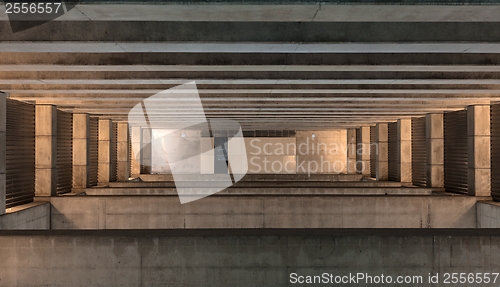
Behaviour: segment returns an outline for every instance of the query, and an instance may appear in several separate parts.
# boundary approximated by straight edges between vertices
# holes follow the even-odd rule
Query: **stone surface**
[[[476,105],[467,107],[467,123],[468,145],[468,194],[475,196],[491,196],[491,152],[490,148],[491,144],[490,131],[490,105]]]
[[[99,122],[98,148],[98,180],[99,184],[107,183],[110,182],[112,169],[111,166],[112,161],[111,154],[112,123],[111,120],[106,120],[100,119]]]
[[[53,196],[56,194],[57,166],[57,110],[56,106],[50,105],[36,105],[35,110],[35,196]]]

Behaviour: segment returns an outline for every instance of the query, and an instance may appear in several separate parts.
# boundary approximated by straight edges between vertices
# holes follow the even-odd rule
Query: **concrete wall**
[[[245,145],[247,153],[248,173],[251,174],[296,174],[296,138],[281,137],[277,138],[257,137],[255,138],[245,138]]]
[[[359,272],[375,276],[391,276],[395,281],[397,276],[423,276],[423,284],[392,284],[379,286],[429,286],[428,274],[440,274],[440,283],[431,286],[449,286],[454,284],[443,284],[443,272],[498,272],[500,266],[500,237],[496,235],[455,235],[449,234],[395,235],[388,231],[374,235],[332,235],[336,233],[301,235],[297,232],[293,234],[262,235],[249,233],[248,236],[216,233],[199,236],[182,234],[172,235],[147,232],[129,234],[115,231],[113,235],[94,232],[58,235],[42,234],[33,236],[17,235],[0,237],[0,253],[5,260],[0,260],[0,286],[12,287],[43,286],[115,286],[149,286],[296,286],[341,286],[334,284],[292,284],[290,280],[291,272],[306,276],[320,275],[324,272],[343,276]],[[495,284],[458,284],[462,286],[499,286]],[[361,282],[357,284],[342,284],[342,286],[375,286]]]
[[[331,131],[296,131],[297,153],[297,173],[346,173],[347,169],[347,130],[333,130]]]
[[[314,196],[308,195],[286,196],[248,196],[214,195],[197,201],[181,205],[177,196],[122,196],[118,197],[108,196],[51,197],[52,208],[51,225],[52,229],[163,229],[244,228],[475,228],[477,220],[476,216],[475,197],[465,196],[429,195],[419,196],[415,195],[407,196]]]
[[[0,230],[21,230],[25,229],[42,230],[50,229],[50,203],[46,202],[33,202],[8,209],[6,214],[0,216]]]
[[[175,169],[176,173],[188,173],[201,174],[201,157],[199,152],[201,147],[201,131],[183,130],[174,131],[162,129],[152,129],[152,160],[151,169],[152,173],[172,173],[172,169]]]
[[[500,228],[500,203],[496,202],[477,202],[477,214],[478,222],[477,224],[478,228]]]

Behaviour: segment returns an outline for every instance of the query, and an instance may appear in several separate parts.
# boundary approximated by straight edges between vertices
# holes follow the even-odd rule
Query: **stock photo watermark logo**
[[[246,150],[243,135],[240,124],[236,121],[225,119],[207,119],[201,101],[195,82],[191,82],[160,92],[140,102],[131,109],[128,115],[128,122],[131,127],[140,127],[142,131],[149,135],[149,140],[143,140],[139,146],[132,144],[132,153],[138,158],[150,157],[150,161],[141,164],[160,169],[166,169],[172,174],[181,204],[186,203],[203,198],[228,188],[243,178],[247,172],[248,168]],[[202,158],[213,160],[214,169],[212,174],[202,174]],[[201,131],[212,133],[216,131],[225,131],[225,137],[201,137]],[[193,187],[192,182],[203,182],[201,187]]]
[[[15,33],[23,31],[49,22],[69,12],[79,3],[79,0],[73,0],[69,1],[3,1],[4,3],[5,13],[8,17],[12,32]]]

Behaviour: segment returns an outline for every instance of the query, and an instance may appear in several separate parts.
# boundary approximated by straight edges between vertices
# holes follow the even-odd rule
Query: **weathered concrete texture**
[[[476,228],[476,198],[467,196],[428,195],[422,196],[274,196],[231,196],[213,196],[187,204],[181,205],[177,196],[88,196],[51,198],[52,208],[51,225],[53,229],[162,229],[183,228],[188,229],[217,228]]]
[[[0,261],[0,286],[13,287],[40,286],[70,286],[74,287],[101,286],[151,286],[273,286],[341,286],[333,284],[294,284],[289,280],[292,273],[304,276],[321,276],[324,272],[337,276],[347,276],[351,273],[366,273],[372,276],[391,276],[394,282],[398,276],[422,276],[421,283],[407,284],[376,284],[382,286],[428,286],[428,275],[439,273],[439,283],[431,286],[449,286],[443,283],[444,272],[496,272],[500,266],[500,239],[498,235],[434,235],[410,236],[385,234],[383,235],[211,235],[205,236],[187,235],[175,236],[151,234],[147,231],[139,235],[124,235],[120,233],[100,235],[93,233],[40,236],[13,235],[0,237],[0,253],[10,260]],[[342,286],[371,286],[365,281],[343,284]],[[494,284],[483,284],[480,286],[498,286]],[[479,286],[466,284],[459,284],[465,286]]]
[[[53,105],[37,105],[35,109],[35,191],[35,196],[53,196],[56,194],[57,174],[57,108]]]
[[[427,187],[444,187],[444,117],[442,113],[437,114],[426,114],[426,142],[427,146],[426,153],[427,167],[426,174],[426,181]]]
[[[100,119],[99,122],[98,148],[98,180],[99,184],[110,182],[112,169],[111,164],[112,159],[111,158],[112,153],[111,151],[112,129],[112,124],[111,120],[104,120]]]
[[[304,173],[308,174],[321,173],[346,173],[347,169],[346,163],[347,161],[347,156],[346,152],[347,148],[346,144],[347,138],[346,129],[341,130],[323,131],[296,131],[296,155],[297,173]]]
[[[401,183],[390,181],[315,181],[240,181],[231,186],[231,188],[236,188],[241,187],[245,188],[252,187],[277,187],[281,188],[288,187],[293,187],[297,188],[302,187],[373,187],[401,187]],[[176,187],[175,182],[171,181],[159,182],[145,182],[130,181],[126,182],[111,182],[108,186],[112,188],[119,187],[133,188],[134,187]],[[207,185],[207,181],[193,181],[191,182],[183,182],[183,186],[199,187],[203,187]]]
[[[37,230],[43,230],[50,229],[50,211],[51,207],[50,203],[46,202],[32,202],[24,205],[11,208],[7,210],[6,214],[0,216],[0,230],[22,230],[26,229]],[[3,283],[0,277],[0,284]]]
[[[500,203],[496,202],[477,202],[477,216],[478,222],[477,224],[478,228],[500,228]]]
[[[89,161],[90,156],[89,151],[90,129],[90,114],[73,114],[73,188],[85,188],[89,186]]]
[[[480,196],[491,196],[491,176],[490,123],[490,105],[476,105],[467,107],[467,124],[468,146],[468,191],[469,195]]]
[[[131,159],[131,176],[134,177],[138,176],[141,172],[141,151],[140,153],[141,147],[141,127],[137,126],[132,126],[131,129],[130,133],[132,148]]]
[[[347,129],[346,133],[347,141],[347,168],[346,173],[349,174],[356,174],[356,129]]]
[[[357,144],[357,150],[356,152],[358,156],[357,166],[356,169],[357,173],[361,174],[364,176],[370,176],[370,127],[362,127],[358,129],[359,135],[360,135]]]
[[[117,126],[118,131],[117,132],[117,181],[124,181],[128,180],[130,176],[129,147],[129,128],[128,123],[118,123]]]
[[[397,121],[398,143],[398,173],[399,181],[406,184],[411,185],[412,183],[412,165],[411,161],[412,157],[411,140],[411,119],[402,119]]]
[[[247,174],[239,181],[359,181],[362,177],[361,175],[351,174],[347,175],[345,174],[295,174],[291,175],[285,174]],[[221,177],[217,175],[202,175],[195,177],[191,175],[184,177],[181,175],[176,176],[176,180],[181,180],[216,181],[222,181],[226,178],[223,176]],[[173,181],[173,176],[170,174],[157,174],[153,175],[141,174],[140,179],[146,182]]]

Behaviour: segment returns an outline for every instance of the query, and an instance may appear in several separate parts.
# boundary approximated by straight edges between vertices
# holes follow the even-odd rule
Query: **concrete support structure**
[[[118,129],[117,134],[117,181],[125,181],[129,179],[130,175],[129,149],[129,128],[128,123],[118,123],[117,126]]]
[[[141,171],[141,151],[140,153],[141,145],[141,128],[138,126],[133,126],[132,128],[131,126],[131,131],[130,135],[131,139],[132,151],[130,160],[131,162],[131,176],[134,177],[140,175]]]
[[[398,147],[398,180],[405,184],[412,185],[412,166],[411,161],[412,157],[411,136],[411,119],[401,119],[397,121]]]
[[[435,114],[427,114],[426,117],[426,157],[427,162],[426,171],[426,181],[427,187],[444,187],[444,115],[440,112]]]
[[[382,181],[388,181],[388,123],[378,123],[376,126],[376,141],[377,145],[376,164],[376,176],[377,180]]]
[[[357,143],[357,152],[358,156],[357,169],[357,173],[361,173],[364,176],[370,176],[370,127],[360,127],[358,130],[360,137]]]
[[[112,120],[99,120],[99,135],[98,137],[99,141],[98,154],[99,152],[98,165],[98,184],[106,183],[110,183],[112,169],[111,166],[111,150],[112,128]]]
[[[142,138],[141,143],[142,148],[141,149],[141,173],[147,174],[151,174],[152,158],[152,154],[151,137],[152,139],[151,129],[147,128],[142,128],[144,129],[141,129]]]
[[[491,164],[490,160],[491,156],[490,147],[490,105],[476,105],[467,107],[467,124],[468,146],[468,185],[469,195],[478,196],[491,196]]]
[[[348,151],[347,158],[347,174],[356,174],[356,149],[357,151],[356,144],[356,129],[347,129],[347,153]]]
[[[73,188],[84,188],[89,187],[89,158],[90,122],[90,115],[85,113],[79,114],[73,114]]]
[[[5,214],[6,200],[6,102],[7,94],[3,93],[0,93],[0,215]]]
[[[57,187],[57,108],[53,105],[37,105],[35,109],[35,182],[35,196],[55,196]]]

